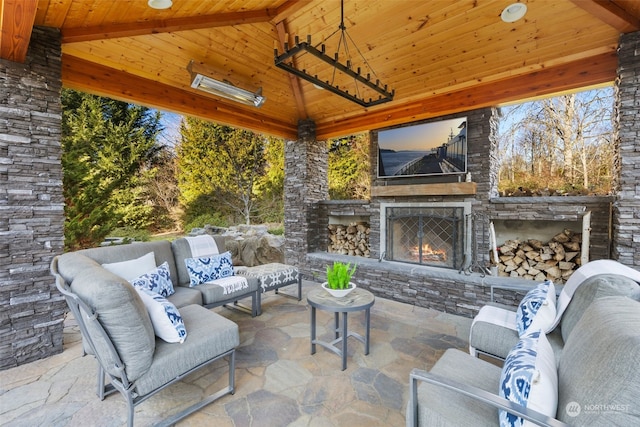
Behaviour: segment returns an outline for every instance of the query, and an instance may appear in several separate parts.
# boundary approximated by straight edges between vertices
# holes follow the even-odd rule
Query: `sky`
[[[428,123],[420,125],[414,125],[393,129],[392,132],[379,132],[378,139],[379,147],[383,149],[406,150],[427,151],[433,148],[440,146],[447,141],[450,134],[457,135],[459,131],[458,127],[462,121],[466,121],[466,117]]]
[[[179,132],[180,124],[182,119],[181,115],[169,112],[161,111],[162,116],[160,122],[164,129],[159,138],[159,141],[163,144],[173,147],[179,140],[180,133]]]

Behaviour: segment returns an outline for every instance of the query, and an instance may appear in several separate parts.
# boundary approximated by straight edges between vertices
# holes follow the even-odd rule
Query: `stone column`
[[[613,207],[613,241],[612,248],[613,258],[626,265],[639,269],[640,265],[640,32],[625,34],[621,36],[618,54],[618,69],[616,107],[618,117],[617,160],[617,167],[616,200]]]
[[[328,159],[328,153],[325,141],[316,141],[315,134],[315,124],[311,119],[298,122],[298,141],[286,141],[285,146],[284,214],[285,232],[285,263],[304,267],[307,253],[318,250],[318,236],[327,230],[318,230],[318,202],[328,199],[328,179],[327,175]]]
[[[64,205],[62,190],[61,145],[61,45],[59,32],[55,29],[35,27],[33,32],[25,64],[0,59],[0,369],[5,369],[46,357],[62,351],[63,323],[66,304],[55,286],[49,267],[52,258],[63,250]]]

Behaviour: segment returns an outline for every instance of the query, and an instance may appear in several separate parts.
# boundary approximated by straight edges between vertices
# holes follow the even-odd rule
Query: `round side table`
[[[362,342],[365,348],[365,355],[369,355],[370,321],[370,309],[375,302],[375,298],[373,294],[365,289],[357,288],[346,296],[341,298],[333,297],[325,290],[319,287],[310,291],[307,296],[307,301],[311,308],[311,354],[315,354],[316,350],[316,344],[320,345],[342,357],[342,370],[345,370],[347,366],[347,338],[351,336]],[[316,309],[333,312],[335,317],[334,332],[334,341],[327,342],[316,339]],[[348,330],[348,312],[365,311],[365,337],[359,334]],[[338,319],[342,313],[342,322]],[[340,348],[335,345],[341,343]]]

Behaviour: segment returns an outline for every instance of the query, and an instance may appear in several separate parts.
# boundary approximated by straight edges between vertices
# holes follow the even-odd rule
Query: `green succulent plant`
[[[356,270],[356,265],[351,266],[351,263],[346,264],[337,261],[333,263],[333,266],[327,266],[327,284],[330,289],[347,289],[352,277]]]

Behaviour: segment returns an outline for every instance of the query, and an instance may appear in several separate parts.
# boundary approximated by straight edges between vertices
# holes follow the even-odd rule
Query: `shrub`
[[[124,243],[130,243],[134,241],[144,242],[145,241],[149,241],[151,235],[149,231],[145,230],[137,229],[130,227],[120,227],[116,228],[109,233],[108,237],[119,237],[124,238]]]
[[[269,233],[273,235],[283,235],[284,233],[284,226],[278,226],[276,227],[272,227],[267,230],[268,232]]]
[[[184,225],[184,230],[187,232],[195,228],[202,228],[208,225],[220,227],[228,227],[228,224],[224,216],[217,212],[211,214],[202,214],[197,216]]]

